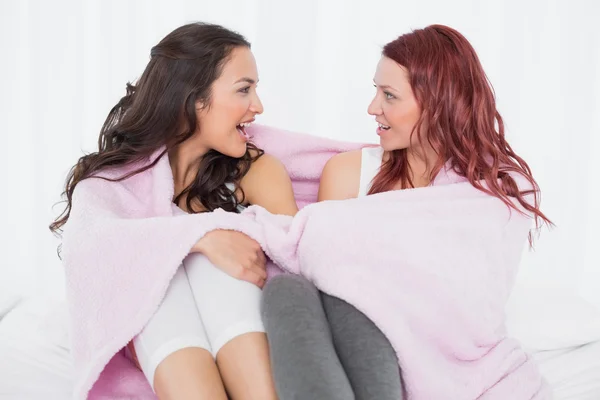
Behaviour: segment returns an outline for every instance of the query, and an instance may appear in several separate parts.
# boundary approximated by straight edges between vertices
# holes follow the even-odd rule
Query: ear
[[[199,100],[195,102],[195,106],[196,114],[197,118],[203,117],[208,111],[210,107],[208,103]]]

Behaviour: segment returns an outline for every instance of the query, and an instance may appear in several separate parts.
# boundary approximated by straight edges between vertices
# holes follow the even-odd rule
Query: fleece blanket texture
[[[235,229],[257,239],[272,262],[268,269],[271,276],[279,269],[308,277],[321,290],[346,300],[370,317],[388,337],[397,353],[408,400],[454,399],[549,399],[548,389],[531,358],[505,333],[504,310],[532,221],[530,217],[507,208],[501,201],[477,190],[450,169],[441,170],[430,187],[384,193],[346,201],[315,203],[321,170],[331,155],[365,146],[357,143],[345,143],[258,125],[248,129],[256,145],[283,161],[292,179],[295,195],[301,210],[294,218],[274,215],[254,205],[237,215],[219,210],[206,214],[178,215],[172,206],[173,182],[167,154],[159,157],[161,151],[138,165],[103,172],[104,177],[115,178],[158,158],[157,164],[144,172],[116,183],[93,177],[80,183],[74,192],[72,213],[63,234],[63,261],[66,271],[72,348],[76,374],[74,397],[98,399],[156,398],[142,373],[125,358],[123,347],[140,331],[158,307],[174,273],[195,243],[206,233],[215,229]]]

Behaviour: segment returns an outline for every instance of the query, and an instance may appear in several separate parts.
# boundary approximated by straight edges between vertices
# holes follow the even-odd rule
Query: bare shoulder
[[[277,175],[285,174],[289,179],[289,176],[283,163],[277,158],[269,154],[263,153],[259,158],[252,162],[248,172],[243,179],[244,179],[250,175],[259,175],[264,178],[264,174],[270,175],[273,173]]]
[[[297,211],[290,177],[283,163],[277,158],[269,154],[265,153],[252,163],[248,172],[242,179],[240,183],[248,203],[261,206],[273,213],[280,214],[294,215]]]
[[[362,156],[362,149],[357,149],[359,150],[354,150],[337,154],[328,161],[326,165],[330,165],[346,167],[350,167],[354,166],[360,169],[360,164]]]
[[[249,153],[252,158],[253,156],[253,158],[259,155],[260,151],[259,149],[253,147],[249,147],[248,150]]]
[[[320,201],[327,200],[342,200],[357,197],[359,189],[361,168],[362,152],[360,149],[334,155],[326,164],[321,175],[318,200]]]

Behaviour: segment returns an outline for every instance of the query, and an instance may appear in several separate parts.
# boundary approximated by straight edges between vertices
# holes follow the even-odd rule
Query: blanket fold
[[[267,253],[273,261],[290,272],[305,276],[324,292],[343,299],[365,313],[386,335],[397,353],[408,399],[545,399],[549,394],[535,364],[515,340],[506,336],[504,311],[531,224],[531,219],[509,208],[499,200],[480,191],[456,176],[443,176],[438,178],[438,185],[429,188],[389,192],[357,199],[308,205],[289,224],[274,233],[270,214],[257,206],[246,210],[263,227]]]
[[[332,155],[364,146],[356,143],[346,143],[259,126],[248,129],[257,145],[282,160],[290,174],[301,211],[294,217],[275,216],[254,205],[240,215],[224,212],[175,216],[172,203],[173,183],[167,156],[161,156],[153,168],[118,183],[95,178],[80,183],[74,193],[72,212],[63,236],[63,260],[66,271],[76,387],[75,398],[132,398],[155,398],[142,373],[124,359],[121,350],[143,327],[159,305],[173,275],[194,244],[206,233],[215,229],[236,229],[256,239],[270,258],[283,270],[307,276],[322,290],[350,302],[374,321],[390,340],[397,353],[409,399],[546,399],[546,387],[534,364],[515,341],[505,336],[503,308],[511,289],[531,220],[518,212],[510,212],[504,203],[477,190],[451,171],[442,171],[430,188],[384,193],[354,200],[315,204],[321,170]],[[107,177],[122,176],[126,169],[103,173]]]

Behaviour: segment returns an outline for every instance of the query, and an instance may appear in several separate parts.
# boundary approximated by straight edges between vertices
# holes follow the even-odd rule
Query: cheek
[[[238,113],[244,115],[248,112],[251,103],[250,99],[250,95],[247,95],[236,102],[237,106],[236,107]]]
[[[389,121],[399,132],[403,133],[410,134],[413,128],[417,123],[420,117],[420,113],[418,109],[414,107],[396,107],[388,112],[392,113],[389,118]]]
[[[393,129],[399,133],[404,133],[407,129],[408,122],[407,116],[405,110],[397,105],[390,105],[385,106],[384,111],[387,122],[391,125]]]
[[[413,125],[417,123],[421,115],[421,112],[419,107],[415,104],[410,108],[410,110],[408,113],[409,116]]]
[[[220,96],[219,98],[214,98],[210,108],[208,118],[206,118],[207,123],[209,123],[216,128],[217,128],[219,124],[221,128],[225,128],[226,125],[230,125],[233,121],[236,111],[236,107],[235,98],[228,97],[224,96]]]
[[[230,98],[226,99],[219,99],[219,101],[214,101],[209,111],[199,118],[199,127],[208,135],[220,137],[224,135],[229,135],[233,133],[237,124],[239,124],[248,111],[249,106],[245,100],[237,98]]]
[[[215,132],[228,133],[236,124],[236,117],[235,112],[232,108],[230,104],[220,106],[219,109],[214,110],[213,118],[211,122]]]
[[[227,119],[223,121],[229,125],[236,125],[241,122],[241,121],[246,114],[248,110],[249,106],[245,100],[238,98],[231,100],[224,109],[224,118]]]

